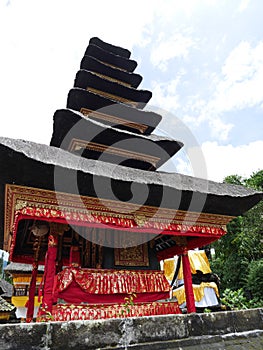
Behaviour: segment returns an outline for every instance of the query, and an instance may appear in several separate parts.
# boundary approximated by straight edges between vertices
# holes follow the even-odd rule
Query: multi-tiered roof
[[[140,75],[133,73],[137,63],[129,58],[128,51],[121,48],[106,44],[97,38],[92,38],[81,62],[81,68],[76,75],[73,89],[69,91],[66,110],[58,110],[54,116],[54,128],[51,145],[61,148],[90,159],[98,159],[108,162],[145,170],[154,170],[159,167],[179,150],[184,145],[180,142],[150,134],[161,120],[161,116],[153,112],[147,112],[143,110],[153,94],[149,91],[137,89],[142,79]]]

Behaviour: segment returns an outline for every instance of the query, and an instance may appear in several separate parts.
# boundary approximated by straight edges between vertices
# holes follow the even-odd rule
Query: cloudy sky
[[[0,0],[0,56],[1,136],[24,139],[49,144],[52,132],[52,118],[56,109],[65,108],[68,90],[71,88],[82,57],[91,37],[98,36],[103,40],[130,49],[133,57],[139,63],[136,71],[145,77],[140,88],[151,90],[153,95],[149,108],[162,110],[163,118],[157,132],[185,142],[185,148],[162,168],[167,171],[175,171],[220,181],[227,175],[236,174],[247,177],[257,170],[263,169],[263,87],[263,28],[262,24],[263,4],[262,0],[213,0],[134,1],[31,0]]]

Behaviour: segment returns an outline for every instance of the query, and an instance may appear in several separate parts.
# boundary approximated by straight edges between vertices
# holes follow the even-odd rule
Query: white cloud
[[[211,136],[219,140],[224,141],[228,140],[230,132],[235,125],[222,118],[225,112],[230,112],[250,108],[262,106],[263,100],[263,91],[262,87],[263,75],[263,41],[259,42],[256,46],[252,47],[250,43],[242,40],[229,54],[222,66],[220,74],[211,73],[211,82],[210,84],[212,93],[204,98],[198,96],[188,99],[188,103],[185,104],[186,121],[191,121],[193,125],[198,126],[203,123],[208,123],[211,131]]]
[[[213,142],[209,141],[205,142],[199,147],[189,148],[187,154],[183,154],[181,151],[169,162],[162,166],[161,170],[181,173],[187,175],[203,178],[221,183],[226,176],[237,174],[245,178],[251,177],[252,173],[263,169],[263,163],[262,159],[263,149],[263,141],[259,140],[251,143],[235,146],[230,144],[226,145],[219,145],[218,142]],[[201,167],[202,164],[202,169],[197,169]]]
[[[154,66],[158,66],[162,71],[166,71],[168,62],[170,60],[173,58],[182,58],[186,59],[189,53],[190,49],[195,46],[194,40],[190,36],[186,36],[180,33],[176,33],[170,37],[165,40],[163,32],[159,37],[157,44],[153,48],[151,54],[151,61]]]
[[[263,91],[262,87],[263,75],[263,41],[259,42],[254,48],[247,41],[241,41],[238,46],[234,48],[227,58],[222,68],[222,80],[218,83],[217,90],[213,99],[210,103],[210,108],[215,110],[219,113],[234,110],[238,110],[249,107],[253,107],[263,102]]]
[[[247,9],[248,6],[250,2],[250,0],[241,0],[240,5],[239,3],[238,11],[241,12],[242,12]]]
[[[65,108],[68,91],[73,87],[74,78],[89,40],[93,36],[98,36],[111,43],[131,49],[133,45],[143,44],[150,34],[145,33],[145,29],[153,20],[154,13],[156,9],[143,2],[135,0],[128,11],[121,0],[88,2],[84,0],[70,1],[64,0],[53,1],[49,0],[43,1],[26,0],[22,1],[12,0],[8,6],[1,2],[0,21],[0,45],[1,49],[0,62],[0,77],[1,114],[5,121],[1,126],[1,135],[17,138],[22,138],[38,142],[49,143],[52,132],[52,119],[55,109]]]
[[[153,96],[150,102],[151,105],[153,106],[165,108],[167,111],[171,111],[176,109],[180,107],[179,100],[179,96],[177,92],[177,89],[180,82],[181,77],[180,75],[175,79],[171,80],[165,83],[161,83],[153,82],[152,85],[152,92]]]
[[[221,182],[226,176],[236,174],[245,177],[249,177],[252,173],[263,169],[263,163],[262,159],[263,149],[263,141],[259,140],[251,143],[238,146],[234,146],[229,144],[224,146],[220,145],[216,142],[207,142],[203,143],[201,147],[203,152],[206,163],[207,168],[208,178],[209,179]]]
[[[211,136],[216,139],[218,139],[222,141],[226,141],[228,139],[229,133],[234,126],[234,124],[225,122],[217,116],[213,117],[208,120],[208,123],[210,127],[211,131]]]

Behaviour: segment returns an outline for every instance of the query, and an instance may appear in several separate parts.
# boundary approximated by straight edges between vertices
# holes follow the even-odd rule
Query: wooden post
[[[32,273],[29,289],[29,297],[27,303],[27,307],[26,322],[28,323],[32,322],[34,314],[34,304],[36,287],[36,283],[38,271],[38,266],[39,254],[41,246],[42,237],[35,236],[34,244],[33,245],[34,255],[34,259]]]

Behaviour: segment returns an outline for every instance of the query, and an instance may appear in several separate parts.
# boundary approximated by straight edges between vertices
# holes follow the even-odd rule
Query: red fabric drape
[[[84,302],[84,303],[95,304],[120,303],[125,301],[125,298],[131,295],[127,293],[123,293],[101,294],[89,293],[81,288],[77,282],[73,280],[71,284],[67,288],[62,291],[57,293],[54,297],[54,301],[56,301],[56,297],[64,300],[69,303],[75,303],[73,304]],[[136,296],[134,300],[135,303],[140,302],[152,302],[157,301],[163,299],[168,299],[170,295],[170,291],[150,292],[139,293],[135,291]]]
[[[194,294],[193,292],[192,281],[191,269],[190,264],[188,254],[186,251],[182,256],[182,260],[183,272],[184,282],[186,298],[186,304],[188,313],[191,313],[196,312]]]
[[[45,266],[44,279],[44,285],[43,294],[42,305],[45,310],[46,311],[51,312],[52,310],[53,298],[53,294],[54,280],[56,273],[56,268],[57,246],[57,237],[54,235],[49,235],[49,239],[48,248],[46,256]]]
[[[56,277],[56,291],[61,292],[66,289],[75,281],[84,292],[95,294],[115,294],[128,293],[161,292],[169,292],[171,288],[163,272],[164,271],[152,270],[143,271],[137,270],[119,270],[97,269],[86,269],[71,267],[69,267],[60,272]]]
[[[125,297],[128,297],[132,292],[136,294],[135,302],[151,302],[169,298],[171,288],[163,272],[164,271],[150,270],[147,271],[133,270],[83,269],[79,268],[69,267],[60,272],[56,277],[54,299],[59,298],[63,299],[67,302],[75,303],[86,302],[95,304],[108,303],[116,303],[123,302]]]
[[[26,322],[30,323],[33,319],[34,311],[34,302],[36,287],[36,282],[38,271],[38,265],[39,264],[35,263],[33,265],[32,275],[30,283],[29,292],[29,297],[26,305],[27,307]]]

